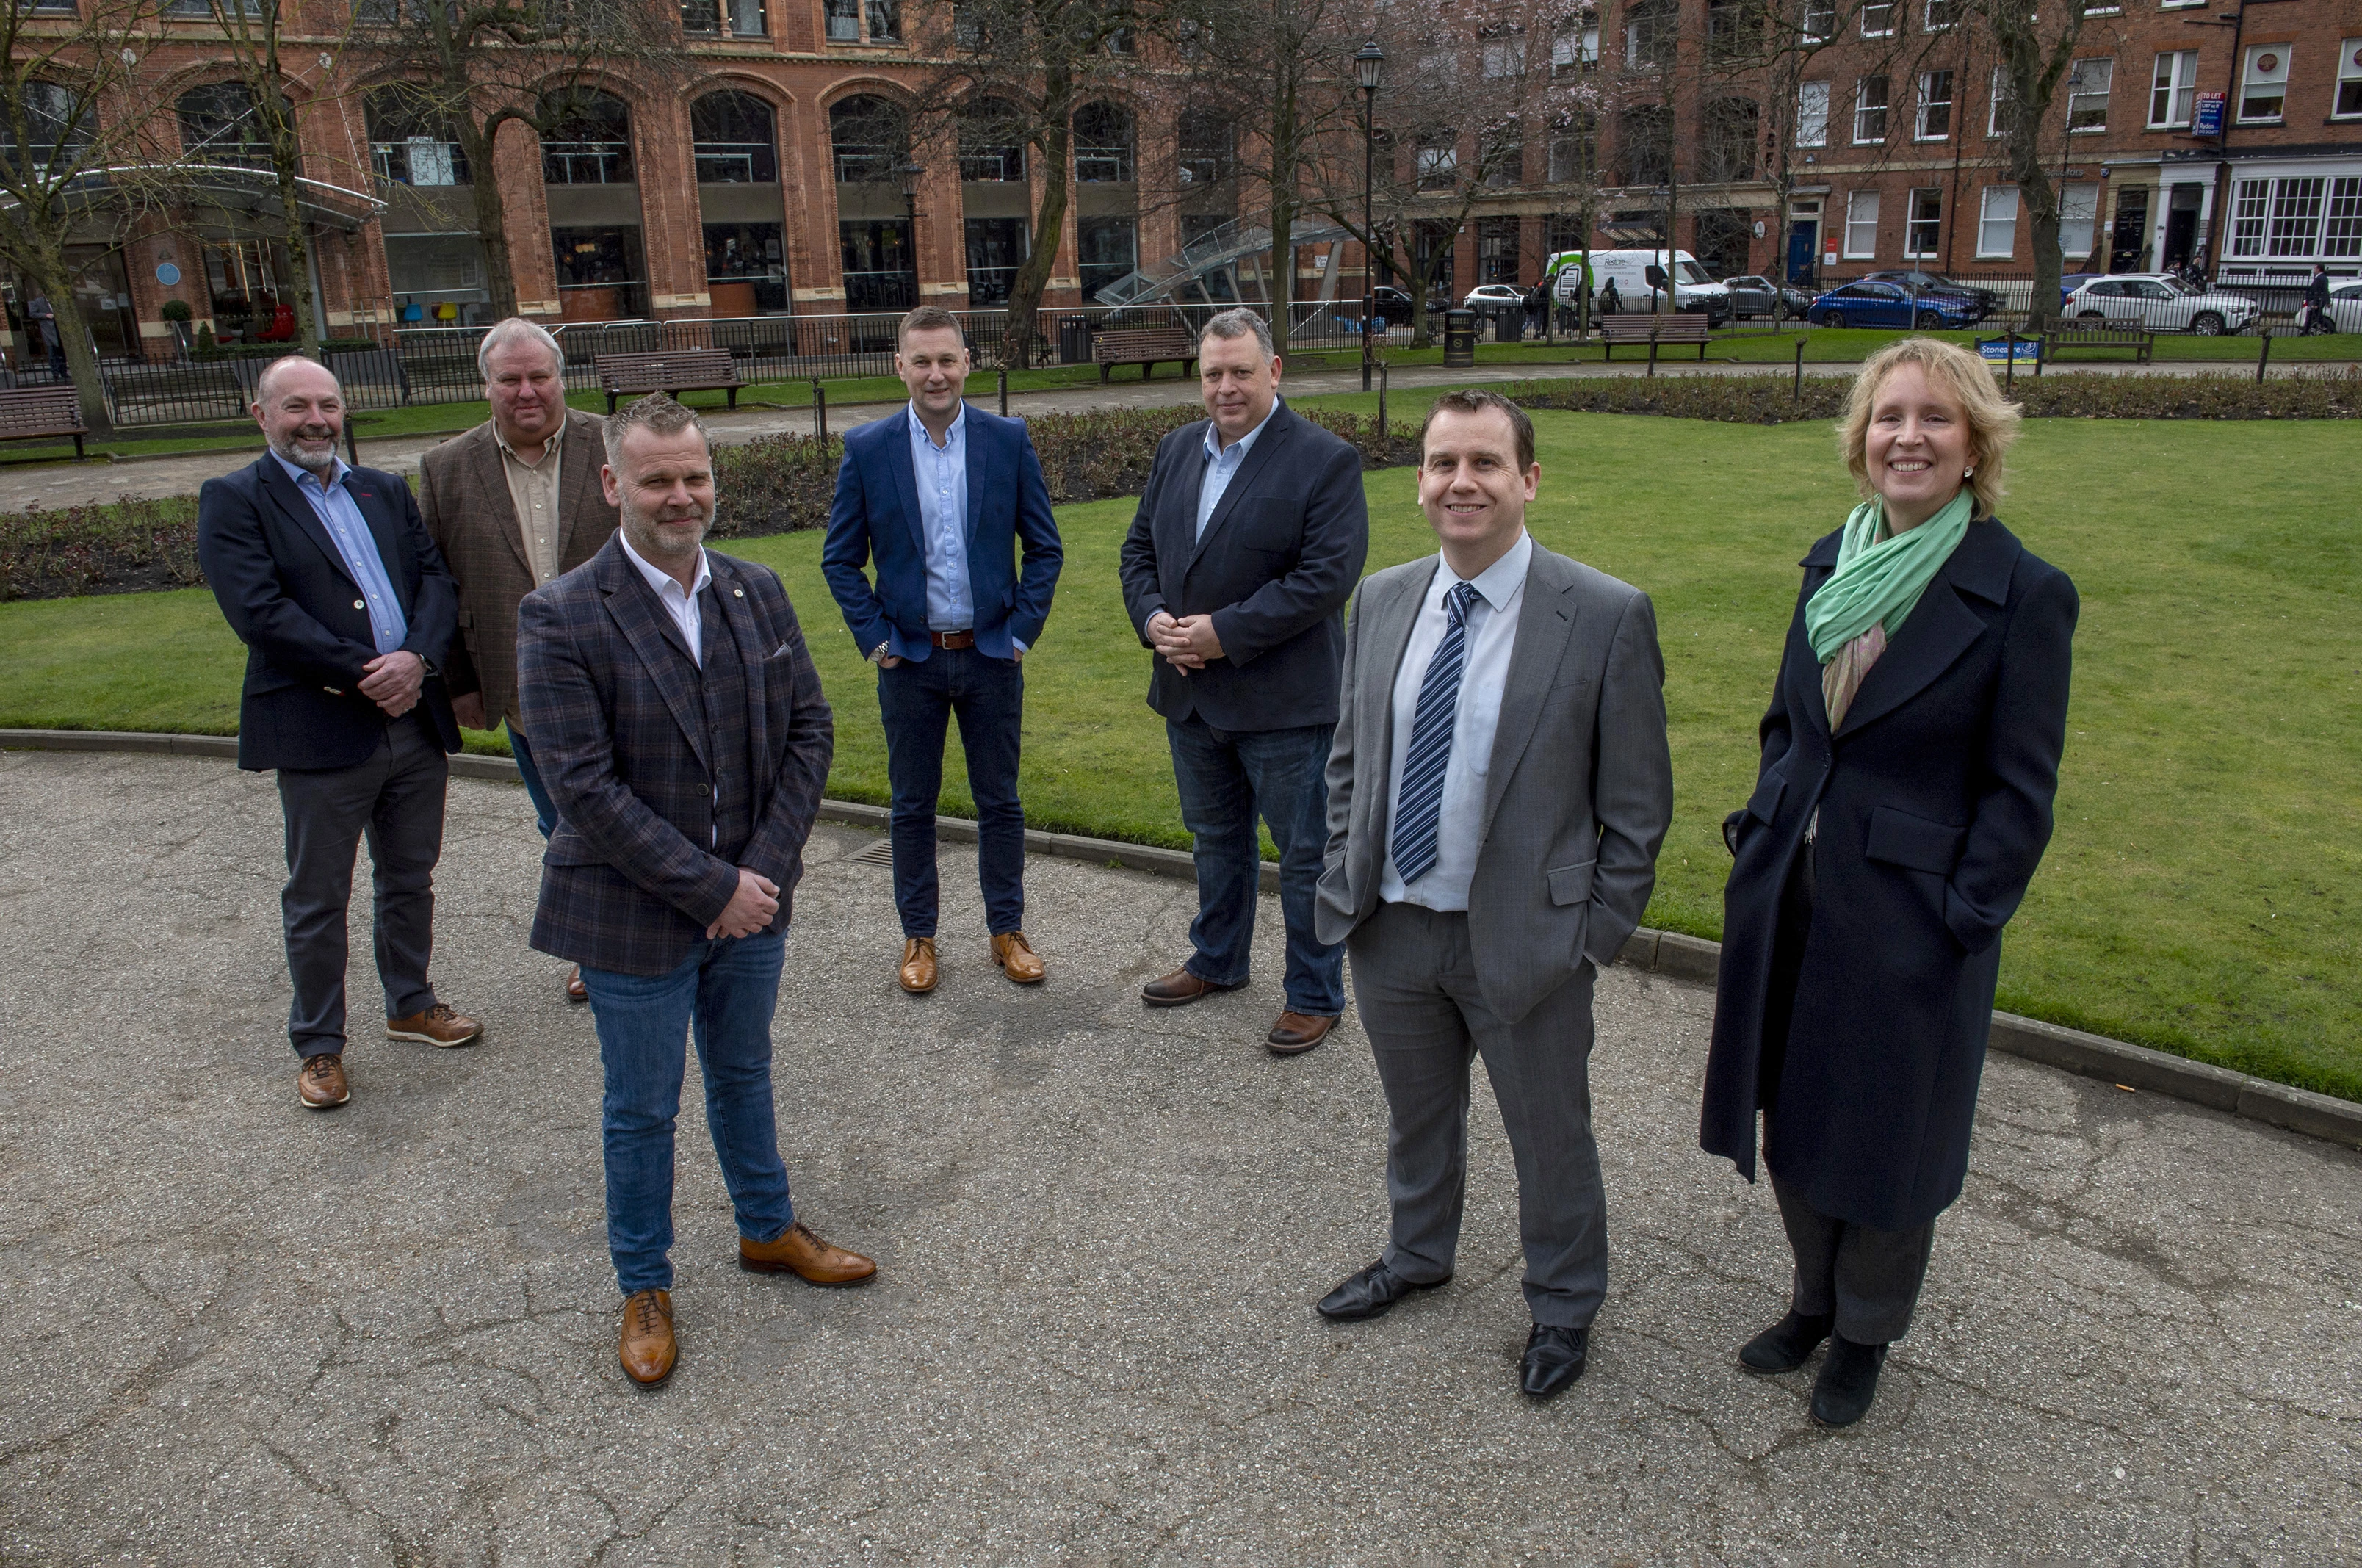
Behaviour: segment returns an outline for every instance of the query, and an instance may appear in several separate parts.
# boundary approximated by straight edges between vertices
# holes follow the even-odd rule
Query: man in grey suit
[[[1650,602],[1639,591],[1534,544],[1523,524],[1540,480],[1531,421],[1498,393],[1473,389],[1439,397],[1424,429],[1419,498],[1441,552],[1372,575],[1357,591],[1347,639],[1341,714],[1327,770],[1329,833],[1316,919],[1322,941],[1346,941],[1360,1010],[1388,1102],[1391,1239],[1383,1255],[1318,1303],[1330,1319],[1374,1318],[1407,1293],[1451,1279],[1463,1203],[1470,1056],[1483,1055],[1514,1151],[1531,1330],[1521,1370],[1525,1392],[1546,1400],[1580,1376],[1607,1277],[1604,1203],[1587,1077],[1595,966],[1614,959],[1644,911],[1672,802],[1661,660]]]

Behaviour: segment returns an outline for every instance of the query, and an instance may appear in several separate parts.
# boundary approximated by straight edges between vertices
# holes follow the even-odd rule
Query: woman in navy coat
[[[1755,1177],[1757,1111],[1763,1112],[1762,1152],[1797,1264],[1791,1311],[1740,1350],[1741,1365],[1761,1374],[1793,1371],[1834,1333],[1811,1408],[1824,1425],[1849,1425],[1870,1408],[1887,1345],[1906,1331],[1925,1275],[1935,1218],[1960,1194],[1997,977],[2002,930],[2016,909],[2047,843],[2065,726],[2077,593],[2068,577],[2031,553],[1991,514],[2017,419],[1980,359],[1951,345],[1915,337],[1882,349],[1860,373],[1841,428],[1841,447],[1866,500],[1843,528],[1813,547],[1761,737],[1758,787],[1724,827],[1733,856],[1700,1143]]]

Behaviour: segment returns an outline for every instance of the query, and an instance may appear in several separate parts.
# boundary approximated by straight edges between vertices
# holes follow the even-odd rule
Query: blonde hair
[[[1866,456],[1867,433],[1876,399],[1886,380],[1904,365],[1918,367],[1933,389],[1957,402],[1965,413],[1970,441],[1968,488],[1972,491],[1976,517],[1989,517],[2005,491],[2005,454],[2020,432],[2021,406],[2001,397],[1992,373],[1980,357],[1959,347],[1933,338],[1915,337],[1887,345],[1865,361],[1851,388],[1838,427],[1839,449],[1863,497],[1872,495]]]

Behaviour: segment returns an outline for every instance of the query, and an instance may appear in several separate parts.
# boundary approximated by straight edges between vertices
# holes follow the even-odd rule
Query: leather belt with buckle
[[[950,632],[931,632],[931,642],[936,648],[955,650],[972,648],[975,644],[975,634],[969,630]]]

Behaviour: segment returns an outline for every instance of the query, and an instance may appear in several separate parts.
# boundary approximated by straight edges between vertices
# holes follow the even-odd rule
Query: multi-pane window
[[[2340,42],[2339,74],[2333,113],[2335,117],[2362,117],[2362,39],[2348,38]]]
[[[2230,254],[2240,257],[2270,257],[2275,259],[2351,258],[2362,254],[2362,179],[2314,177],[2244,179],[2235,186]]]
[[[1803,39],[1809,42],[1826,41],[1834,33],[1837,18],[1837,0],[1805,0],[1800,24]]]
[[[2009,134],[2014,115],[2014,93],[2005,67],[1997,66],[1993,69],[1991,83],[1988,136],[1996,138]]]
[[[767,31],[763,0],[681,0],[682,27],[685,32],[705,34],[723,32],[735,37],[764,37]]]
[[[2268,235],[2268,253],[2274,257],[2308,258],[2317,248],[2325,184],[2323,177],[2279,180],[2274,195]]]
[[[2197,50],[2183,50],[2158,54],[2156,58],[2148,122],[2149,128],[2186,128],[2192,123],[2198,58]]]
[[[1982,259],[2009,259],[2014,255],[2015,232],[2019,204],[2019,193],[2016,187],[2008,185],[1989,185],[1981,191],[1977,253]]]
[[[1910,192],[1904,246],[1904,256],[1915,259],[1931,258],[1937,255],[1941,235],[1942,194],[1940,188],[1919,188]]]
[[[1449,190],[1456,182],[1457,161],[1457,138],[1456,134],[1447,131],[1419,138],[1414,151],[1415,172],[1418,190]]]
[[[695,177],[700,184],[778,183],[775,115],[768,105],[748,94],[726,90],[709,94],[696,100],[690,108]]]
[[[1929,33],[1947,30],[1957,24],[1959,19],[1962,0],[1926,0],[1925,15],[1925,27]]]
[[[872,43],[898,43],[901,41],[900,0],[865,0],[865,20],[868,41]]]
[[[1521,77],[1525,70],[1525,39],[1513,36],[1486,41],[1482,50],[1482,70],[1484,77],[1488,80]]]
[[[902,40],[900,0],[825,0],[825,39],[832,43],[900,44]]]
[[[2113,77],[2113,60],[2083,60],[2074,61],[2069,78],[2068,106],[2068,127],[2072,132],[2103,132],[2107,127],[2108,105]]]
[[[1588,20],[1579,28],[1570,28],[1557,33],[1553,39],[1551,61],[1553,75],[1596,70],[1599,59],[1599,28],[1595,20]]]
[[[1891,36],[1894,30],[1899,0],[1865,0],[1860,12],[1860,29],[1865,38]]]
[[[1915,138],[1923,141],[1942,140],[1950,137],[1954,74],[1949,69],[1923,72],[1919,80],[1919,99],[1915,132]]]
[[[2287,44],[2270,44],[2253,47],[2246,51],[2237,116],[2238,121],[2274,123],[2282,120],[2290,51]]]
[[[826,0],[825,17],[825,34],[828,41],[844,43],[860,41],[860,0]]]
[[[1076,111],[1073,124],[1075,178],[1079,182],[1131,182],[1134,179],[1134,132],[1131,114],[1120,105],[1101,101],[1085,105]]]
[[[1796,122],[1796,144],[1800,147],[1821,147],[1826,145],[1830,100],[1830,84],[1827,82],[1808,82],[1800,84]]]
[[[2320,253],[2323,258],[2349,259],[2362,257],[2362,177],[2345,177],[2331,180]]]
[[[1669,0],[1640,0],[1628,10],[1626,27],[1626,64],[1628,69],[1653,68],[1672,63],[1676,46],[1678,14]]]
[[[2267,180],[2243,180],[2236,183],[2234,193],[2229,253],[2239,258],[2262,255],[2266,217],[2270,203],[2270,182]]]
[[[1848,197],[1845,235],[1845,255],[1849,259],[1870,259],[1875,258],[1881,193],[1874,190],[1851,192]]]
[[[1886,138],[1890,85],[1890,79],[1883,74],[1861,77],[1858,84],[1852,138],[1856,144],[1880,143]]]
[[[2070,182],[2060,185],[2058,243],[2061,255],[2068,258],[2081,258],[2089,255],[2094,247],[2099,188],[2096,182]]]

